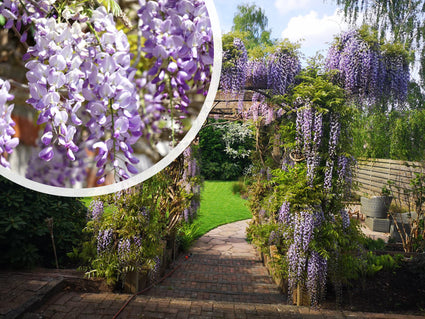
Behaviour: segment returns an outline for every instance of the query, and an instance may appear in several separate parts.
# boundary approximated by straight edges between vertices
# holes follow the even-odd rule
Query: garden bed
[[[378,312],[423,315],[425,314],[425,272],[420,273],[414,269],[413,263],[408,261],[402,263],[400,267],[394,271],[380,271],[372,277],[368,277],[354,282],[349,286],[343,287],[342,304],[338,306],[335,301],[335,292],[331,288],[328,290],[327,299],[320,307],[327,309],[334,309],[341,308],[345,310],[368,312]]]
[[[341,302],[337,303],[336,293],[333,287],[328,285],[327,290],[326,299],[320,304],[319,308],[334,310],[340,309],[358,312],[395,313],[406,314],[425,315],[425,257],[415,253],[416,258],[406,258],[401,263],[399,267],[392,271],[386,271],[382,270],[378,272],[373,276],[363,278],[344,286],[342,290]],[[265,265],[268,269],[274,280],[284,294],[286,293],[287,286],[282,279],[275,276],[276,271],[270,262],[270,257],[259,252]],[[403,252],[399,251],[397,253],[403,254]]]

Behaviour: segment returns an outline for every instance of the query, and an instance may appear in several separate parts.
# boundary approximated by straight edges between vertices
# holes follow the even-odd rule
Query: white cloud
[[[275,0],[275,6],[279,11],[282,14],[286,14],[292,11],[298,10],[301,9],[305,9],[309,7],[313,4],[313,0]]]
[[[341,13],[337,10],[330,16],[325,14],[321,18],[316,11],[312,10],[306,15],[299,15],[290,19],[286,28],[281,33],[282,38],[287,38],[293,42],[303,39],[302,46],[305,49],[314,49],[314,51],[322,49],[328,46],[333,40],[333,36],[340,33],[340,32],[348,29],[348,24],[344,22],[343,13]]]

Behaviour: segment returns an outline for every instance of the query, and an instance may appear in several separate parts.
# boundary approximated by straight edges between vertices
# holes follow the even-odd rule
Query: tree
[[[247,4],[237,6],[238,11],[233,18],[233,22],[232,31],[239,32],[243,34],[246,41],[246,47],[249,52],[253,52],[258,51],[259,48],[265,49],[269,46],[273,45],[273,41],[270,38],[271,31],[267,29],[268,23],[268,19],[265,14],[263,9],[258,7],[254,4],[251,5]]]

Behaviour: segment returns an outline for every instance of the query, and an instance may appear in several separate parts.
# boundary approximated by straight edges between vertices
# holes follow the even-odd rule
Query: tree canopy
[[[237,5],[237,12],[234,16],[233,21],[232,31],[237,33],[244,38],[247,51],[254,52],[261,48],[263,49],[274,44],[270,37],[272,31],[267,29],[268,25],[268,19],[263,9],[252,4]]]

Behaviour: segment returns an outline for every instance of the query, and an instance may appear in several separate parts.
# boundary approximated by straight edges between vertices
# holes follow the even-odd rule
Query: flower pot
[[[387,218],[388,211],[392,200],[392,196],[375,196],[371,198],[361,197],[361,212],[367,216],[369,217],[378,218]]]

